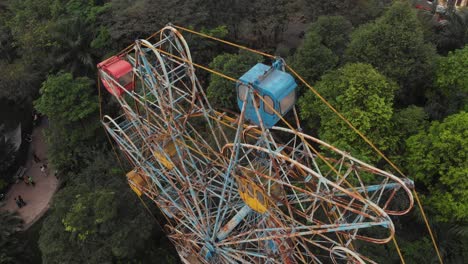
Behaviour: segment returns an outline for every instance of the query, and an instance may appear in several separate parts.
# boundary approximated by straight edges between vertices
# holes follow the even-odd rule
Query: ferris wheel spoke
[[[352,241],[363,240],[375,243],[385,243],[393,237],[395,230],[389,214],[398,215],[408,212],[414,203],[411,191],[412,183],[365,163],[322,141],[302,133],[294,103],[296,99],[294,79],[284,71],[284,60],[276,60],[270,68],[261,63],[253,67],[261,73],[255,81],[243,76],[235,83],[240,114],[232,116],[230,110],[222,113],[212,108],[201,82],[197,79],[190,51],[184,38],[176,28],[169,25],[162,29],[156,42],[151,39],[136,41],[133,49],[99,64],[99,76],[107,90],[114,95],[123,113],[114,119],[106,116],[101,120],[107,132],[134,167],[127,175],[128,182],[138,195],[146,195],[160,208],[167,221],[167,231],[184,263],[320,263],[369,260],[357,254]],[[289,81],[291,91],[284,89],[286,95],[274,94],[276,88],[263,95],[259,83],[276,74]],[[292,108],[297,129],[289,125],[282,117]],[[271,122],[284,121],[290,128],[277,127]],[[114,63],[126,71],[111,70]]]

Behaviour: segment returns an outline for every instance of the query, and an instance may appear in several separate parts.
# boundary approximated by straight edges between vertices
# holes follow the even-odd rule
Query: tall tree
[[[340,15],[344,16],[356,26],[365,23],[378,17],[383,10],[385,6],[392,2],[389,0],[333,0],[329,1],[305,1],[301,4],[307,9],[306,15],[312,20],[321,15]]]
[[[309,30],[306,35],[303,43],[297,50],[290,60],[291,65],[308,83],[315,83],[323,74],[332,69],[338,64],[339,58],[331,49],[322,44],[322,38],[316,30]],[[302,94],[303,90],[300,90],[300,94]]]
[[[396,109],[392,118],[392,122],[394,134],[399,139],[395,147],[397,148],[392,151],[393,156],[394,155],[391,159],[397,161],[397,164],[402,164],[405,162],[403,156],[405,152],[406,146],[405,142],[409,137],[418,133],[418,132],[423,131],[429,126],[429,115],[425,112],[423,107],[419,107],[412,105],[402,109]]]
[[[11,264],[15,263],[19,263],[26,260],[21,258],[21,256],[23,249],[17,235],[21,229],[23,225],[23,219],[15,213],[1,210],[0,213],[0,263]]]
[[[449,116],[442,122],[434,121],[427,131],[422,131],[408,139],[406,143],[408,152],[406,156],[408,175],[415,178],[419,182],[423,184],[427,191],[425,193],[425,203],[429,210],[435,215],[437,220],[442,221],[466,221],[468,218],[468,178],[465,176],[468,175],[468,135],[468,113],[463,112]]]
[[[236,79],[240,77],[257,63],[261,61],[261,56],[243,51],[241,51],[237,54],[223,54],[218,56],[210,63],[210,67],[225,74],[230,77],[236,78]],[[207,91],[207,96],[213,107],[218,108],[222,108],[234,111],[237,111],[237,105],[235,83],[225,79],[213,73],[210,78],[210,82]]]
[[[30,105],[34,97],[37,97],[37,85],[40,85],[41,79],[42,79],[37,71],[23,60],[16,60],[8,64],[7,62],[0,61],[0,75],[2,79],[0,83],[0,99],[11,101],[19,105],[24,104]]]
[[[95,60],[91,43],[94,38],[93,32],[90,30],[91,26],[82,19],[78,17],[64,20],[57,24],[53,31],[51,38],[54,42],[54,45],[50,54],[51,60],[55,65],[56,69],[68,71],[72,73],[76,76],[89,74],[94,70],[95,64]]]
[[[327,99],[338,110],[358,129],[366,135],[383,151],[394,148],[395,140],[391,132],[391,119],[393,112],[393,94],[397,86],[368,64],[349,64],[337,70],[330,72],[322,77],[315,87],[319,93]],[[308,91],[299,101],[301,117],[309,125],[313,124],[319,128],[319,134],[320,138],[358,157],[375,163],[379,160],[370,147],[334,113],[323,104],[312,92]],[[320,125],[315,121],[320,119]]]
[[[39,99],[35,101],[35,106],[38,111],[48,117],[50,121],[50,125],[46,132],[47,139],[49,146],[49,156],[51,160],[58,169],[70,168],[78,165],[79,160],[76,155],[79,155],[86,146],[91,146],[97,129],[99,125],[97,113],[98,113],[98,105],[97,98],[93,93],[93,83],[88,77],[83,77],[73,78],[71,73],[59,73],[55,75],[50,75],[43,84],[40,91],[41,95]]]
[[[151,259],[160,263],[168,263],[172,258],[170,249],[165,252],[155,251],[153,244],[157,244],[157,236],[162,234],[155,224],[154,220],[145,210],[126,183],[121,169],[115,167],[116,162],[111,153],[103,153],[99,151],[90,152],[82,170],[78,172],[70,172],[70,180],[67,185],[55,195],[51,212],[46,218],[40,235],[39,244],[43,257],[43,263],[110,263],[147,262]]]
[[[463,48],[468,42],[468,8],[462,8],[458,10],[456,9],[449,12],[445,15],[443,15],[444,23],[439,23],[433,26],[433,41],[437,47],[438,52],[445,55],[450,51],[457,49]]]
[[[468,111],[468,45],[461,49],[451,52],[445,57],[440,57],[437,61],[437,65],[435,77],[435,86],[427,92],[428,102],[426,106],[427,111],[430,113],[432,118],[437,119],[441,119],[448,115],[456,113],[462,110]]]
[[[359,27],[352,35],[350,44],[346,52],[348,61],[355,62],[364,62],[372,65],[383,74],[397,81],[401,88],[398,92],[397,97],[399,105],[422,104],[421,98],[424,98],[424,93],[427,87],[432,84],[433,66],[433,60],[435,56],[435,50],[432,45],[424,42],[423,33],[415,12],[407,3],[397,1],[379,18],[375,22]]]
[[[343,56],[344,51],[349,42],[349,36],[352,30],[352,24],[342,16],[320,16],[316,22],[312,23],[305,37],[304,41],[291,58],[290,63],[295,70],[310,83],[314,83],[319,80],[323,74],[335,68],[340,62]],[[301,95],[303,91],[301,89],[299,94]]]
[[[315,32],[322,38],[321,43],[326,47],[330,49],[336,55],[341,59],[346,48],[350,41],[350,35],[353,29],[352,25],[345,17],[341,16],[320,16],[317,21],[311,24],[310,30]]]

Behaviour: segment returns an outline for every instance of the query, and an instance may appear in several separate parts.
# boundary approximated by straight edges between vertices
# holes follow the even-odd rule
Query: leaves
[[[357,64],[349,64],[337,70],[330,72],[322,77],[322,80],[316,84],[317,91],[342,113],[355,127],[366,135],[384,151],[392,148],[396,140],[391,136],[391,119],[393,112],[393,95],[396,88],[395,84],[380,74],[370,64]],[[365,160],[377,162],[378,158],[372,151],[369,146],[334,113],[319,100],[312,92],[308,91],[299,101],[302,119],[307,123],[319,126],[316,120],[320,119],[319,135],[322,139]]]
[[[311,83],[313,83],[319,79],[323,74],[332,69],[337,65],[339,59],[338,56],[333,53],[333,51],[322,44],[322,39],[316,31],[309,31],[307,34],[303,44],[296,52],[293,56],[291,62],[292,67],[306,80]]]
[[[81,77],[74,79],[70,73],[59,73],[59,74],[49,76],[45,82],[44,82],[40,91],[41,96],[35,103],[36,108],[42,113],[46,115],[52,120],[59,123],[68,124],[85,119],[97,111],[98,107],[97,103],[97,99],[92,93],[92,80],[85,77]]]
[[[1,210],[0,213],[0,263],[16,263],[19,259],[20,254],[21,256],[22,250],[21,243],[18,238],[17,234],[20,230],[22,228],[23,222],[22,218],[16,213]]]
[[[407,159],[409,176],[414,178],[425,185],[431,195],[426,197],[426,201],[427,205],[439,221],[465,221],[468,217],[468,178],[465,176],[468,175],[468,143],[465,138],[468,138],[468,113],[463,112],[450,116],[440,123],[436,121],[432,123],[428,131],[422,131],[406,140],[406,145],[408,150]]]
[[[432,118],[437,119],[441,119],[448,115],[456,113],[462,110],[468,111],[468,45],[465,48],[449,53],[447,57],[440,57],[437,61],[437,66],[435,78],[435,86],[425,94],[428,99],[426,107]]]
[[[121,171],[115,168],[116,161],[111,155],[97,151],[92,154],[94,159],[89,159],[89,163],[79,173],[71,173],[67,186],[54,196],[53,207],[42,228],[39,243],[43,256],[44,261],[53,263],[66,262],[69,257],[73,256],[74,261],[80,263],[84,262],[97,263],[109,262],[113,260],[125,262],[137,260],[143,258],[147,254],[135,255],[140,251],[147,248],[146,243],[152,236],[153,226],[153,219],[144,211],[144,207],[140,206],[138,200],[126,183]],[[100,180],[93,181],[96,178]]]
[[[405,3],[399,2],[395,2],[383,15],[374,22],[362,26],[352,33],[351,42],[346,51],[346,57],[349,62],[362,62],[371,64],[379,71],[386,76],[395,80],[401,87],[397,97],[399,104],[405,106],[411,104],[420,103],[426,88],[425,86],[432,77],[433,67],[433,61],[435,57],[435,51],[432,46],[424,42],[422,29],[414,11]]]
[[[233,78],[239,78],[252,67],[262,59],[260,55],[244,52],[246,51],[242,51],[237,54],[223,54],[216,57],[214,59],[210,64],[211,68]],[[217,75],[212,74],[211,76],[209,85],[207,89],[207,97],[214,108],[223,108],[236,111],[237,105],[235,83],[225,79]]]

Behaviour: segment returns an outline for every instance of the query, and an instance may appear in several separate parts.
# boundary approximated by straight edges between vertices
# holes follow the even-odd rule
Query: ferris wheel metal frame
[[[122,114],[114,118],[106,115],[102,120],[105,129],[134,168],[127,176],[130,184],[137,194],[147,196],[160,208],[167,221],[166,230],[182,261],[188,263],[313,263],[374,262],[357,252],[353,243],[358,240],[381,244],[389,242],[396,232],[390,215],[403,215],[413,208],[412,181],[403,179],[359,160],[327,143],[302,132],[296,108],[291,109],[296,121],[291,125],[276,109],[270,109],[287,127],[275,126],[268,128],[263,125],[259,103],[265,99],[254,100],[256,90],[250,85],[246,98],[253,103],[260,125],[249,124],[245,116],[247,104],[243,105],[238,116],[231,116],[213,109],[196,74],[196,68],[205,68],[193,62],[188,44],[182,35],[175,27],[168,25],[159,32],[158,39],[139,40],[119,58],[131,64],[133,88],[129,89],[103,69],[98,70],[100,78],[121,106]]]

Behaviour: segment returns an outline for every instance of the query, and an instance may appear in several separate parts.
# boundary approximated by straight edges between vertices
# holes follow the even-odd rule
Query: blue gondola
[[[247,102],[245,118],[253,124],[260,125],[259,119],[255,110],[253,99],[259,108],[259,113],[265,127],[270,128],[276,124],[281,119],[276,113],[283,116],[292,109],[296,101],[296,91],[297,85],[293,77],[284,71],[283,60],[277,59],[271,67],[261,63],[257,64],[239,78],[239,81],[236,86],[237,94],[237,101],[239,109],[243,109],[243,104]],[[259,97],[263,97],[262,101]]]

